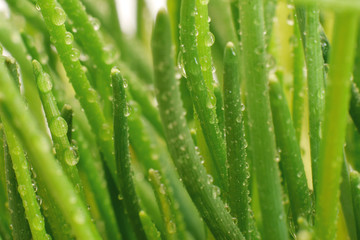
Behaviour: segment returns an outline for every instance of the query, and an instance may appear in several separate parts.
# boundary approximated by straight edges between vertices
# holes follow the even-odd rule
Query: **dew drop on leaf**
[[[52,23],[57,26],[58,26],[62,25],[65,21],[66,19],[66,15],[62,8],[58,7],[55,7],[55,9],[54,13],[52,17]]]
[[[39,231],[43,229],[44,229],[44,222],[43,218],[39,215],[35,215],[33,219],[32,217],[32,221],[31,221],[34,228],[35,229]]]
[[[79,162],[79,158],[77,153],[75,149],[73,147],[69,147],[69,148],[65,150],[64,155],[65,162],[70,166],[74,166]]]
[[[68,126],[65,120],[61,117],[57,117],[53,119],[50,124],[50,130],[53,135],[57,137],[62,137],[66,135],[68,130]]]
[[[203,5],[207,5],[209,2],[209,0],[200,0],[200,3]]]
[[[205,44],[207,47],[211,47],[214,43],[215,42],[215,38],[213,34],[210,32],[209,31],[205,37]]]
[[[49,74],[45,73],[46,74],[42,74],[38,77],[37,82],[38,87],[41,92],[46,93],[52,90],[53,85],[52,84]]]
[[[91,103],[96,102],[97,98],[97,93],[95,89],[91,88],[89,88],[86,94],[87,100],[87,101]]]
[[[72,43],[73,41],[73,36],[70,32],[66,32],[65,35],[65,43],[68,45]]]
[[[74,48],[72,48],[72,51],[70,55],[71,59],[71,61],[77,61],[79,59],[80,55],[80,51],[78,49]]]
[[[174,222],[173,221],[169,221],[167,224],[167,232],[171,234],[174,234],[176,231],[176,226]]]

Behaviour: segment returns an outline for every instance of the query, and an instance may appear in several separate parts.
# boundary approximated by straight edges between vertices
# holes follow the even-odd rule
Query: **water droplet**
[[[92,24],[95,31],[98,31],[100,28],[100,22],[97,18],[91,17],[89,17],[89,19],[91,23]]]
[[[207,181],[208,184],[212,184],[214,179],[213,179],[212,175],[208,174],[207,177],[208,178]]]
[[[176,227],[175,223],[171,220],[167,223],[167,232],[171,234],[177,233],[176,232]]]
[[[232,217],[232,220],[236,226],[238,223],[238,219],[236,217]]]
[[[79,157],[75,148],[73,147],[69,147],[69,148],[65,150],[64,155],[65,162],[70,166],[75,166],[79,161]]]
[[[221,191],[219,187],[214,185],[213,184],[212,194],[214,199],[216,199],[221,193]]]
[[[236,119],[236,122],[241,123],[242,118],[240,114]]]
[[[66,19],[66,15],[62,8],[58,7],[55,7],[54,11],[55,11],[52,17],[52,23],[57,26],[58,26],[62,25],[65,21]]]
[[[71,61],[77,61],[79,59],[80,55],[80,51],[78,49],[74,48],[72,48],[72,51],[70,55]]]
[[[95,89],[91,88],[89,88],[86,94],[87,98],[87,101],[91,103],[92,103],[97,101],[97,93]]]
[[[185,78],[187,77],[184,65],[183,55],[183,51],[181,50],[180,50],[178,55],[177,64],[182,76]]]
[[[23,197],[26,193],[26,186],[24,185],[19,185],[18,187],[18,191],[21,196]]]
[[[161,194],[165,195],[166,193],[165,187],[164,184],[160,184],[159,191]]]
[[[50,74],[45,73],[38,76],[37,83],[38,87],[41,92],[46,93],[52,90],[53,85],[52,84],[51,79],[49,75]]]
[[[207,5],[209,2],[209,0],[200,0],[200,3],[203,5]]]
[[[58,137],[62,137],[66,135],[68,130],[68,126],[65,120],[61,117],[57,117],[53,119],[50,124],[50,129],[53,136]]]
[[[40,5],[39,5],[37,2],[35,6],[37,11],[40,11],[41,9]]]
[[[127,103],[125,108],[124,111],[124,115],[125,117],[129,117],[131,113],[131,106]]]
[[[84,213],[80,210],[78,210],[76,214],[74,216],[74,221],[79,224],[83,224],[85,222],[85,218],[86,218]]]
[[[118,60],[119,55],[117,51],[116,51],[112,45],[109,45],[103,48],[104,52],[104,56],[103,57],[107,65],[108,64],[112,64],[117,58]]]
[[[128,82],[124,77],[123,82],[123,87],[126,88],[128,87]]]
[[[120,194],[118,194],[118,200],[123,200],[123,196]]]
[[[106,124],[103,124],[100,130],[100,137],[104,140],[106,141],[111,139],[112,138],[111,129],[109,125],[110,124],[104,123]]]
[[[44,220],[40,215],[36,214],[34,217],[33,219],[32,217],[32,224],[34,228],[35,229],[39,231],[43,229],[44,229]]]
[[[66,32],[65,35],[65,43],[68,45],[72,43],[74,38],[73,39],[73,35],[69,32]]]
[[[207,47],[211,47],[214,43],[215,42],[215,38],[213,34],[210,32],[209,31],[205,37],[205,44]]]

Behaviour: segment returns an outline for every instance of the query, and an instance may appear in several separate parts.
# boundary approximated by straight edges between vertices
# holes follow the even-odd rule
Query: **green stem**
[[[292,105],[293,103],[292,120],[294,125],[296,137],[299,143],[301,139],[301,135],[304,112],[305,78],[304,73],[304,69],[305,65],[304,56],[303,46],[298,21],[296,17],[294,17],[294,40],[293,51],[294,55],[293,72],[293,83],[294,89],[293,98]]]
[[[198,209],[200,213],[211,230],[215,238],[222,239],[244,239],[243,235],[233,222],[229,213],[225,210],[225,206],[218,196],[219,192],[218,188],[211,184],[208,179],[206,172],[200,161],[199,156],[195,153],[195,149],[183,112],[179,90],[175,78],[173,57],[171,53],[172,48],[171,37],[170,23],[167,15],[164,11],[160,11],[157,18],[153,34],[152,44],[154,68],[155,72],[155,84],[162,122],[165,127],[165,133],[169,150],[181,178],[188,192]]]
[[[273,119],[277,146],[280,152],[280,163],[285,180],[286,181],[292,214],[296,228],[298,228],[298,219],[301,217],[309,221],[311,220],[311,209],[312,205],[304,167],[301,156],[300,146],[297,140],[293,123],[291,120],[291,116],[281,84],[276,80],[270,80],[270,96]]]
[[[25,215],[25,212],[20,194],[21,189],[17,182],[16,176],[14,171],[11,157],[5,140],[4,142],[5,166],[5,171],[7,186],[8,203],[12,227],[12,235],[14,239],[23,239],[21,238],[31,239],[32,234],[31,233],[29,225]]]
[[[69,130],[67,123],[64,118],[62,118],[59,110],[54,96],[52,92],[52,82],[51,78],[49,74],[43,71],[41,64],[37,61],[33,60],[34,75],[36,79],[39,92],[49,127],[56,152],[56,156],[65,172],[70,179],[78,194],[85,200],[85,197],[83,188],[76,165],[78,163],[79,159],[76,152],[70,144],[67,135]]]
[[[223,93],[224,99],[225,125],[226,134],[227,156],[229,168],[228,173],[229,190],[228,199],[231,212],[237,219],[238,226],[243,234],[247,239],[250,238],[250,234],[254,229],[254,223],[251,214],[249,191],[248,190],[249,166],[246,160],[246,148],[247,143],[245,137],[245,133],[240,92],[240,78],[238,68],[239,63],[235,48],[232,42],[229,42],[225,48],[224,63]]]
[[[282,192],[279,173],[276,158],[275,139],[272,120],[267,82],[267,73],[266,64],[264,30],[263,1],[259,0],[240,0],[240,14],[241,24],[244,68],[246,79],[248,116],[248,120],[252,157],[257,181],[263,227],[263,235],[264,239],[270,239],[275,236],[278,239],[288,239],[288,233],[283,205],[282,204]]]
[[[354,213],[356,220],[356,225],[357,235],[360,236],[360,187],[360,175],[358,172],[354,171],[353,170],[350,174],[350,180],[351,188],[352,200],[354,208]]]
[[[195,0],[183,0],[181,7],[181,17],[180,21],[181,25],[180,35],[183,46],[182,50],[184,67],[186,72],[188,84],[193,102],[195,107],[206,142],[211,155],[212,164],[216,167],[216,175],[220,177],[220,183],[222,188],[226,190],[227,183],[226,178],[227,173],[226,164],[226,153],[225,142],[223,138],[217,122],[217,118],[215,109],[216,105],[216,100],[212,92],[208,87],[208,83],[204,81],[203,73],[201,69],[201,61],[199,56],[196,36],[198,30],[196,29],[195,20]],[[206,44],[205,42],[198,44]]]
[[[128,214],[136,235],[140,239],[147,239],[139,216],[140,208],[137,195],[136,194],[134,184],[132,177],[132,173],[130,159],[128,136],[128,128],[127,119],[129,112],[128,106],[126,100],[124,82],[119,70],[114,67],[111,71],[111,76],[112,80],[114,101],[113,103],[114,123],[114,134],[115,156],[120,187]]]
[[[140,211],[139,214],[141,221],[144,227],[144,230],[148,239],[151,240],[161,240],[160,233],[157,229],[156,227],[149,216],[143,211]]]
[[[350,78],[352,71],[357,28],[357,15],[353,14],[342,13],[336,15],[334,29],[334,38],[332,42],[330,65],[330,69],[327,83],[325,112],[324,119],[323,136],[321,144],[318,173],[319,181],[317,186],[317,196],[315,226],[315,235],[321,239],[331,239],[335,238],[337,213],[338,209],[340,176],[342,164],[342,150],[345,138],[345,132],[347,116],[349,95],[350,93]]]

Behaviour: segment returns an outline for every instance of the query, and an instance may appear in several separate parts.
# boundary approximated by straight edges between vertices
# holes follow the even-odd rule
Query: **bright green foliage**
[[[357,239],[360,234],[359,186],[360,106],[360,38],[357,33],[360,4],[353,0],[230,0],[167,0],[165,9],[159,11],[154,22],[151,1],[143,0],[124,1],[137,4],[133,35],[126,33],[124,27],[130,19],[119,23],[118,0],[5,0],[9,8],[6,14],[0,14],[0,240],[22,239],[87,240],[97,239],[114,240],[157,240],[268,239],[273,240],[304,239]]]

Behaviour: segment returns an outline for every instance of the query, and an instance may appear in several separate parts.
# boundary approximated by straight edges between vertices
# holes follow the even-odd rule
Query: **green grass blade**
[[[25,212],[20,194],[18,190],[19,186],[17,182],[15,173],[13,168],[11,156],[10,156],[6,142],[4,140],[5,146],[4,144],[5,164],[5,173],[6,177],[7,187],[8,202],[11,220],[12,228],[12,235],[14,239],[22,239],[23,237],[27,239],[31,239],[32,234],[31,233],[29,225],[25,215]]]
[[[217,172],[215,176],[220,178],[219,182],[221,187],[226,190],[227,181],[226,180],[226,155],[225,142],[223,138],[217,122],[217,118],[215,109],[216,105],[216,99],[211,90],[207,88],[208,83],[205,82],[201,68],[201,57],[198,53],[197,41],[196,36],[198,31],[195,26],[195,0],[183,0],[181,7],[181,17],[180,21],[181,27],[180,32],[182,48],[182,54],[184,66],[186,72],[188,84],[193,102],[199,119],[203,134],[211,156],[212,165],[214,165]],[[205,42],[198,44],[206,44]]]
[[[352,83],[351,86],[351,94],[350,107],[349,112],[352,119],[356,127],[358,132],[360,132],[360,92],[358,88],[355,83]]]
[[[129,148],[127,119],[129,112],[128,106],[126,101],[124,81],[118,69],[112,68],[111,74],[113,89],[114,103],[113,101],[114,110],[113,108],[114,118],[114,135],[115,155],[118,174],[118,180],[120,184],[121,193],[122,193],[127,211],[136,235],[140,239],[147,239],[139,216],[140,208],[135,190],[134,183],[132,178]]]
[[[71,129],[69,130],[66,120],[61,116],[60,111],[57,106],[57,103],[54,96],[52,92],[52,80],[49,74],[43,71],[41,64],[37,61],[33,59],[34,74],[36,79],[39,92],[43,105],[44,110],[47,120],[56,152],[56,156],[61,164],[63,169],[67,175],[70,179],[78,194],[85,200],[85,197],[83,188],[76,165],[78,163],[79,159],[72,146],[70,145],[67,134]]]
[[[184,239],[185,235],[183,222],[178,220],[182,220],[182,216],[179,216],[180,213],[177,206],[179,204],[175,202],[172,190],[169,186],[166,179],[163,179],[159,172],[159,171],[153,169],[149,169],[149,179],[152,186],[159,206],[161,211],[162,216],[166,231],[164,237],[169,240],[174,239]]]
[[[264,239],[271,239],[272,235],[279,239],[288,239],[288,233],[286,223],[286,219],[282,202],[282,189],[281,189],[279,172],[276,160],[276,153],[275,140],[268,92],[265,50],[264,28],[263,7],[263,1],[259,0],[250,1],[240,0],[240,15],[242,36],[243,56],[246,85],[248,118],[248,122],[250,134],[250,145],[257,183],[263,224],[263,235]]]
[[[316,190],[317,194],[315,225],[315,235],[321,239],[332,239],[335,237],[336,221],[337,215],[340,178],[342,163],[342,148],[344,143],[350,88],[350,78],[353,64],[356,39],[357,25],[357,16],[354,14],[337,14],[335,19],[334,32],[330,56],[330,69],[328,77],[326,92],[324,122],[322,143],[321,141],[320,158],[318,171],[319,183]]]
[[[179,90],[175,79],[174,64],[173,57],[171,53],[172,46],[171,41],[171,36],[170,23],[167,15],[164,11],[160,11],[157,18],[153,34],[152,46],[153,52],[153,58],[155,69],[155,84],[161,117],[164,127],[169,150],[181,178],[183,182],[199,211],[215,237],[219,239],[244,239],[242,234],[233,222],[232,218],[225,209],[225,206],[219,198],[215,186],[208,182],[208,178],[198,156],[195,152],[195,148],[189,131],[187,127],[185,118],[181,104],[181,100]]]
[[[249,170],[249,166],[246,160],[246,149],[247,143],[245,137],[245,133],[240,92],[240,78],[238,68],[239,62],[233,43],[229,42],[226,47],[224,58],[224,70],[223,89],[224,103],[225,121],[226,139],[228,166],[229,164],[228,175],[229,189],[228,200],[232,215],[237,219],[237,224],[244,236],[248,239],[254,230],[254,225],[250,205],[250,201],[248,186],[248,180],[250,176]]]
[[[161,239],[160,234],[160,232],[159,232],[149,216],[143,211],[140,211],[139,215],[141,220],[144,227],[144,230],[148,239],[151,240],[159,240]]]
[[[304,72],[305,63],[303,45],[297,17],[294,17],[294,42],[293,51],[294,55],[293,72],[293,82],[294,90],[292,102],[293,107],[292,114],[292,120],[294,124],[295,131],[296,137],[300,144],[301,135],[304,113],[305,87],[305,82],[306,78]]]
[[[76,95],[85,111],[85,113],[94,133],[96,134],[101,151],[103,153],[105,161],[108,165],[115,180],[115,163],[113,153],[113,145],[111,140],[112,132],[111,126],[105,121],[105,118],[97,99],[97,92],[92,88],[78,59],[79,57],[79,50],[73,48],[73,44],[66,41],[66,30],[64,24],[66,17],[65,12],[60,7],[56,7],[55,0],[40,0],[38,2],[48,30],[53,40],[61,61],[65,69],[75,91]]]
[[[282,167],[282,173],[286,181],[292,214],[295,226],[298,227],[298,219],[302,217],[308,221],[311,221],[311,210],[312,206],[309,188],[308,188],[306,176],[301,156],[300,146],[296,138],[296,135],[293,123],[291,120],[291,115],[286,101],[286,97],[283,91],[282,86],[277,80],[270,80],[270,99],[277,145],[280,152],[280,164]]]
[[[358,172],[354,171],[353,170],[350,174],[350,182],[351,186],[352,200],[354,208],[354,214],[356,219],[356,223],[357,235],[360,236],[360,175]]]
[[[313,188],[316,193],[318,179],[317,175],[318,171],[318,164],[320,151],[321,129],[324,105],[324,95],[325,91],[324,86],[324,70],[323,66],[324,64],[320,40],[319,29],[319,10],[313,6],[305,9],[297,8],[296,10],[303,43],[304,44],[305,58],[307,70],[308,92],[309,120],[311,160],[313,184]]]
[[[6,119],[18,119],[10,122],[12,128],[28,152],[31,158],[33,167],[39,176],[45,183],[48,190],[62,211],[66,219],[72,227],[75,235],[80,239],[99,239],[99,236],[90,218],[86,209],[81,200],[76,194],[74,189],[62,170],[60,166],[55,160],[51,152],[51,148],[45,136],[40,130],[34,118],[26,109],[21,97],[7,74],[3,65],[0,65],[0,73],[2,77],[0,80],[0,101],[2,113],[2,117]]]
[[[351,240],[353,240],[357,239],[356,221],[354,208],[352,200],[351,186],[350,179],[349,166],[346,158],[344,153],[341,175],[341,179],[342,178],[340,186],[340,199],[342,210],[345,220],[348,234]]]
[[[101,161],[100,157],[97,152],[91,151],[90,142],[88,138],[83,134],[83,129],[79,129],[77,126],[73,134],[76,141],[78,145],[78,150],[80,158],[78,166],[80,172],[86,173],[86,178],[89,183],[90,187],[95,199],[99,212],[101,219],[104,223],[104,231],[106,235],[108,240],[116,240],[121,239],[115,216],[114,210],[111,204],[111,200],[108,187],[108,183],[107,185],[104,178],[104,172],[101,166]]]

